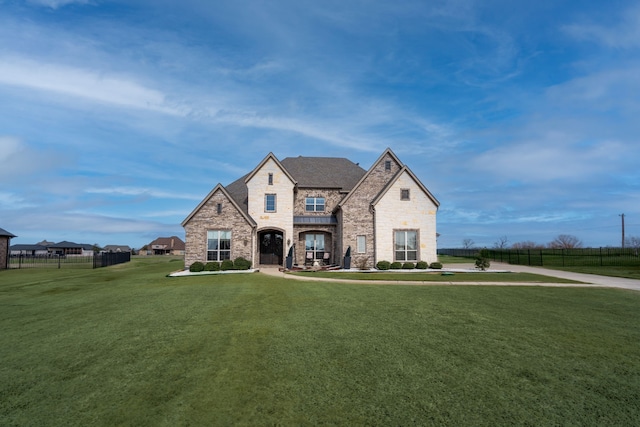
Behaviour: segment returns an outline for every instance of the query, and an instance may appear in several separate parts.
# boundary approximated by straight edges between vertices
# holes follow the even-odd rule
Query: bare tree
[[[561,234],[548,244],[548,247],[555,249],[564,249],[581,248],[582,244],[581,240],[575,236],[566,234]]]
[[[475,242],[471,239],[469,238],[465,238],[462,242],[464,250],[465,249],[471,249],[475,246]]]
[[[637,249],[640,249],[640,237],[638,236],[632,236],[625,239],[625,243],[626,247]]]
[[[508,240],[507,236],[502,236],[495,242],[493,247],[499,249],[503,249],[507,248],[507,244]]]
[[[517,242],[512,244],[511,247],[513,249],[539,249],[544,247],[545,246],[532,241],[523,241],[521,242]]]

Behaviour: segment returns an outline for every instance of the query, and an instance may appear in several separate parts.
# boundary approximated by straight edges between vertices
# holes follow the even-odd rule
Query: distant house
[[[183,240],[176,236],[172,236],[170,237],[160,237],[156,239],[147,245],[147,254],[154,255],[184,255],[185,251],[185,244]]]
[[[132,250],[129,246],[123,245],[106,245],[102,250],[102,252],[114,253],[123,252],[132,252]]]
[[[47,247],[49,252],[50,253],[55,255],[74,256],[93,256],[94,251],[93,245],[89,244],[81,244],[65,241],[63,241]]]
[[[436,214],[440,204],[418,178],[391,150],[387,148],[367,171],[346,158],[314,157],[290,157],[280,160],[271,152],[253,170],[227,186],[217,185],[181,224],[185,230],[187,243],[185,265],[190,266],[194,261],[207,262],[242,257],[251,261],[254,266],[267,265],[284,266],[285,254],[292,252],[293,264],[340,264],[349,247],[356,266],[370,268],[381,260],[402,262],[437,261],[436,248]]]
[[[0,269],[7,269],[8,267],[10,239],[16,236],[9,232],[1,228],[0,229]]]
[[[12,256],[16,256],[20,255],[32,257],[39,256],[44,256],[48,255],[48,247],[40,244],[18,244],[10,246],[10,253]]]

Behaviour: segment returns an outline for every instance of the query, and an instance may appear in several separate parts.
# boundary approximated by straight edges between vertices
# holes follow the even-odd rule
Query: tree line
[[[572,249],[583,248],[583,242],[576,236],[568,234],[560,234],[551,241],[545,244],[538,243],[533,241],[523,241],[510,244],[507,236],[501,236],[493,245],[493,249],[542,249],[546,248],[555,249]],[[625,238],[625,247],[637,249],[640,249],[640,237],[636,236]],[[471,239],[467,238],[462,240],[463,248],[467,249],[471,249],[475,248],[475,242]]]

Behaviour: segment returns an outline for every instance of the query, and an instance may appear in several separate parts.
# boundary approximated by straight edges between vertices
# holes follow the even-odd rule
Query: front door
[[[283,233],[276,231],[266,231],[261,233],[260,234],[260,264],[265,265],[283,265]]]

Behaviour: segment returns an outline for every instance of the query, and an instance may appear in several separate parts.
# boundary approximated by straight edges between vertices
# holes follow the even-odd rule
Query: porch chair
[[[328,265],[330,260],[330,252],[325,252],[323,256],[323,265]]]
[[[312,265],[314,260],[313,259],[313,252],[306,252],[305,263],[305,265]]]

